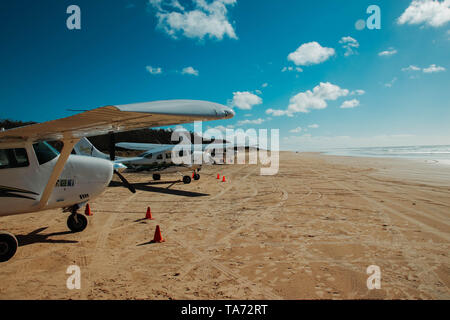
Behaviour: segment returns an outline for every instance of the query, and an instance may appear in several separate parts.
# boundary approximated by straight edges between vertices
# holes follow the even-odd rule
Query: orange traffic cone
[[[222,182],[226,182],[226,179],[224,175],[223,178]]]
[[[157,225],[156,228],[154,236],[154,239],[150,242],[155,243],[161,243],[166,241],[162,238],[162,237],[159,225]]]
[[[217,174],[217,180],[220,180],[220,174]]]
[[[150,207],[148,207],[145,219],[152,220],[153,220]]]
[[[92,212],[91,211],[90,206],[91,205],[87,204],[85,210],[85,215],[88,216],[93,216]]]

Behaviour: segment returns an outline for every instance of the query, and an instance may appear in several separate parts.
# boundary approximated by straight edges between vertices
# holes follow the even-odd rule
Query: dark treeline
[[[114,137],[115,143],[124,142],[150,143],[163,144],[176,144],[180,142],[177,140],[172,142],[172,137],[173,131],[169,129],[144,129],[140,130],[116,133],[115,132]],[[111,136],[108,134],[94,137],[89,137],[89,139],[99,150],[103,151],[107,151],[109,148]],[[193,132],[190,132],[191,143],[194,143],[195,135]],[[203,141],[203,143],[208,144],[212,142],[211,140],[203,139],[199,138],[199,141]],[[218,140],[213,142],[219,143],[224,141],[223,140]]]
[[[0,129],[3,128],[6,130],[14,128],[19,127],[30,125],[36,123],[34,122],[25,122],[12,120],[6,119],[0,119]]]
[[[117,133],[114,134],[116,143],[123,142],[152,143],[163,144],[177,144],[179,141],[171,141],[173,131],[170,129],[143,129],[139,130]],[[109,150],[110,140],[111,138],[109,134],[99,136],[89,137],[89,140],[100,150],[105,152]],[[33,124],[36,122],[26,122],[10,120],[4,120],[0,119],[0,128],[9,129]],[[191,142],[194,143],[194,133],[190,131],[191,138]],[[210,143],[213,141],[204,139],[202,143]],[[220,143],[224,141],[218,140],[214,142]]]

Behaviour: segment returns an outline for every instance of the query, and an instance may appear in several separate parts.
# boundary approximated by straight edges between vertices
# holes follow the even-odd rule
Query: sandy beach
[[[178,179],[176,175],[165,176],[161,182],[153,182],[150,175],[142,173],[125,174],[129,181],[135,183],[137,194],[132,194],[117,182],[100,197],[90,203],[94,216],[89,218],[89,227],[81,234],[70,234],[66,226],[67,214],[54,210],[25,215],[0,218],[1,229],[15,234],[21,244],[17,254],[10,262],[0,264],[0,299],[450,299],[450,167],[438,163],[396,159],[330,156],[313,153],[282,152],[280,158],[280,172],[274,176],[259,176],[259,165],[230,165],[205,167],[201,172],[201,179],[189,185],[168,182]],[[66,269],[70,264],[81,267],[82,290],[68,290]],[[366,284],[368,276],[366,270],[369,265],[378,265],[381,271],[381,289],[369,290]],[[166,243],[150,244],[156,225],[160,225]],[[154,220],[144,220],[147,206],[151,207]],[[217,173],[226,176],[226,183],[216,180]]]

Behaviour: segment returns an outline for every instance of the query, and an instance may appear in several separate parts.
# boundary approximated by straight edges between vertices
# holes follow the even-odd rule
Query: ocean
[[[411,146],[377,147],[340,148],[331,149],[323,153],[332,155],[351,156],[376,157],[405,158],[437,162],[445,164],[450,164],[450,145],[427,145],[423,146]]]

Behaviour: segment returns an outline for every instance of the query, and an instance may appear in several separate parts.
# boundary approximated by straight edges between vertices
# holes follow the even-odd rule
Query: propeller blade
[[[114,170],[114,173],[118,176],[125,186],[126,187],[133,193],[136,193],[136,191],[133,185],[132,185],[127,181],[123,175],[116,170]]]
[[[116,156],[115,153],[116,153],[115,146],[115,137],[114,133],[110,133],[109,137],[110,137],[109,151],[110,155],[110,159],[111,161],[115,161]]]

